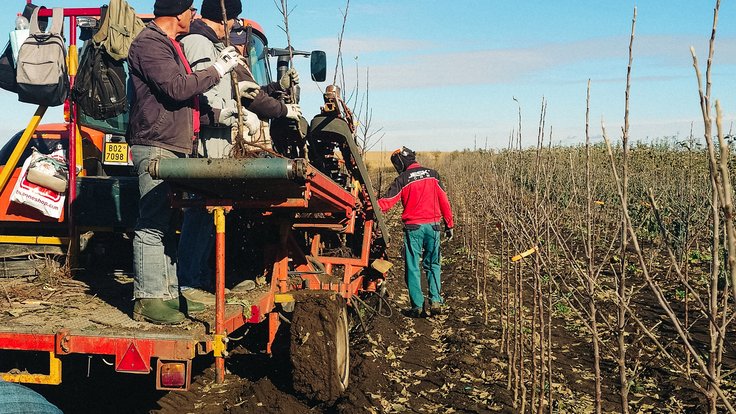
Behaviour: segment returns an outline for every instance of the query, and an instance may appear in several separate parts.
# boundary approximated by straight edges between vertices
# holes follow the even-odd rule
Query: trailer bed
[[[82,336],[160,339],[164,338],[196,342],[205,341],[211,332],[214,321],[214,307],[208,307],[204,312],[193,315],[182,324],[174,326],[160,326],[145,322],[139,322],[132,319],[132,279],[126,276],[102,275],[91,281],[74,281],[60,282],[55,286],[35,278],[0,278],[0,291],[5,296],[0,303],[0,334],[54,335],[63,330],[74,336]],[[263,285],[245,293],[229,295],[228,299],[239,304],[227,304],[225,318],[231,320],[243,316],[245,320],[255,322],[256,315],[248,305],[256,306],[268,294],[269,286]]]

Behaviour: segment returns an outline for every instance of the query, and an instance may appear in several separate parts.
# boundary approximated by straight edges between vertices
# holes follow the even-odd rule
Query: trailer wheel
[[[293,370],[293,384],[294,390],[313,400],[324,402],[333,402],[346,390],[349,379],[349,342],[347,312],[344,298],[336,295],[318,295],[297,301],[292,318],[291,331],[290,357]]]

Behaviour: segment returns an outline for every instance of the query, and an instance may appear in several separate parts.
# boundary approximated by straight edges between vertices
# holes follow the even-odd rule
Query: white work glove
[[[302,112],[300,106],[297,104],[286,104],[287,110],[286,118],[294,120],[299,121],[301,116],[302,116]]]
[[[217,70],[221,77],[232,71],[237,65],[241,65],[245,66],[245,58],[232,46],[230,46],[224,49],[223,49],[218,58],[213,65]]]
[[[261,122],[256,114],[243,108],[242,117],[243,125],[245,130],[243,132],[251,136],[255,135],[260,130]],[[238,113],[237,108],[229,107],[221,110],[218,124],[231,127],[233,130],[237,130],[238,126]]]
[[[285,91],[289,90],[293,86],[299,84],[299,76],[297,71],[293,67],[286,72],[284,74],[279,81],[281,88]]]
[[[257,96],[260,91],[260,85],[254,82],[248,81],[239,81],[238,84],[238,88],[240,92],[240,96],[248,99],[253,100]]]
[[[238,120],[237,122],[238,112],[237,107],[226,107],[228,108],[223,108],[220,112],[217,122],[218,124],[226,126],[237,126]]]
[[[246,131],[249,136],[253,136],[257,134],[261,127],[261,122],[257,115],[254,113],[245,109],[243,109],[244,120],[244,124]]]

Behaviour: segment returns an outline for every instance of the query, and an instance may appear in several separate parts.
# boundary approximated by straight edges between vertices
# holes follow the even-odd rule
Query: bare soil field
[[[153,376],[116,374],[107,360],[97,357],[65,357],[62,385],[33,387],[67,413],[109,412],[132,413],[398,413],[402,412],[449,413],[523,412],[586,413],[595,412],[595,381],[591,334],[584,312],[588,296],[574,269],[585,257],[575,215],[556,221],[560,239],[545,234],[546,248],[517,263],[508,259],[528,248],[529,237],[522,228],[510,227],[528,219],[530,173],[503,174],[507,169],[532,163],[517,162],[517,152],[501,159],[490,153],[441,154],[437,159],[453,200],[458,225],[454,241],[443,243],[443,293],[449,308],[441,315],[417,319],[406,316],[408,297],[402,275],[400,208],[386,215],[392,236],[390,256],[395,266],[390,272],[388,307],[369,318],[365,332],[352,315],[350,346],[350,383],[347,390],[327,403],[309,400],[310,386],[292,384],[293,368],[288,359],[292,333],[286,323],[276,339],[273,356],[264,355],[265,326],[255,326],[240,340],[231,342],[225,384],[215,384],[212,357],[196,359],[192,386],[188,392],[156,392]],[[631,283],[626,333],[627,357],[632,368],[629,398],[631,413],[701,413],[708,403],[698,385],[697,368],[691,360],[690,375],[668,362],[664,352],[674,355],[668,361],[687,361],[675,328],[643,281],[643,266],[637,266],[635,252],[629,247],[627,260]],[[617,302],[614,284],[621,259],[606,252],[617,233],[616,212],[610,191],[600,191],[594,214],[601,285],[593,292],[601,331],[601,412],[621,412],[619,368],[614,357]],[[639,200],[633,207],[648,260],[647,265],[677,316],[692,314],[687,326],[692,345],[703,355],[708,352],[710,337],[708,320],[694,311],[695,294],[687,295],[657,239],[658,230],[650,225],[651,209]],[[708,248],[699,245],[703,232],[693,233],[696,241],[684,257],[695,290],[702,290],[709,273]],[[729,369],[736,365],[735,331],[730,325],[724,332],[722,389],[730,396],[735,387]],[[36,299],[73,301],[85,285],[66,279],[55,294],[40,288],[26,292]],[[567,187],[562,181],[549,180],[554,191],[546,203],[562,212],[568,206]],[[540,352],[538,308],[544,309],[544,352]],[[540,381],[540,353],[551,363],[551,373]],[[482,180],[478,164],[501,169],[485,171],[483,177],[493,186],[476,186]],[[304,363],[298,370],[320,376],[320,366]],[[387,187],[394,174],[385,163],[381,187]],[[673,157],[667,165],[676,165],[682,154],[663,151],[661,157]],[[129,293],[116,300],[121,308],[130,308]],[[670,186],[672,171],[654,175]],[[682,197],[673,193],[668,208],[675,210]],[[648,158],[652,151],[642,148],[634,154]],[[655,338],[646,337],[640,326],[651,328]],[[550,162],[552,168],[567,168],[566,162]],[[436,161],[432,153],[426,153],[419,160]],[[544,407],[531,406],[542,394]],[[4,295],[19,294],[9,289]]]
[[[397,265],[392,271],[390,304],[392,313],[371,318],[367,334],[355,328],[351,337],[351,378],[347,391],[330,404],[312,402],[294,389],[291,382],[291,367],[288,361],[289,332],[286,328],[277,340],[273,358],[261,352],[265,333],[255,329],[238,344],[227,361],[228,374],[224,385],[215,384],[211,358],[199,360],[191,389],[186,392],[155,392],[153,377],[116,374],[97,358],[89,364],[85,357],[65,362],[64,381],[59,387],[33,386],[66,413],[87,413],[91,412],[180,414],[189,413],[395,413],[403,412],[462,413],[519,412],[513,406],[514,397],[507,386],[507,365],[502,351],[501,319],[494,317],[485,325],[481,304],[474,294],[476,282],[461,247],[462,232],[449,244],[443,243],[443,289],[448,308],[444,314],[420,319],[408,318],[403,312],[408,306],[408,297],[403,281],[403,268],[399,255],[400,227],[393,221],[394,240],[392,254]],[[589,371],[592,359],[586,337],[564,317],[556,317],[552,331],[555,353],[553,389],[554,395],[554,412],[585,413],[592,410],[592,384]],[[604,412],[619,411],[614,389],[604,389]],[[615,376],[615,366],[604,367],[608,375]],[[497,303],[492,303],[491,313],[497,314]],[[657,412],[671,412],[669,407],[661,407]]]

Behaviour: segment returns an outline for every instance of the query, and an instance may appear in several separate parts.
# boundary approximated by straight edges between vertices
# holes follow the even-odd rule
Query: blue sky
[[[351,0],[343,47],[347,92],[358,86],[363,97],[368,69],[373,130],[382,128],[383,141],[374,148],[390,150],[403,144],[417,150],[455,150],[477,146],[504,147],[512,130],[517,126],[518,98],[524,118],[523,134],[525,144],[535,143],[541,98],[548,100],[547,119],[555,143],[571,144],[583,141],[586,83],[591,78],[591,134],[600,136],[600,123],[603,118],[610,136],[618,139],[623,122],[625,81],[631,20],[635,5],[638,9],[631,94],[631,137],[635,140],[668,136],[688,137],[693,122],[696,136],[703,135],[696,82],[689,47],[694,45],[704,73],[715,0],[629,1],[512,1]],[[290,0],[292,38],[296,49],[322,49],[328,53],[331,81],[345,0]],[[727,127],[736,117],[736,5],[724,0],[720,12],[713,73],[713,98],[721,100]],[[244,16],[260,22],[267,32],[271,46],[286,46],[286,37],[278,27],[281,18],[272,0],[244,1]],[[35,107],[17,102],[15,95],[0,90],[0,140],[25,126]],[[308,60],[296,63],[303,76],[302,108],[307,116],[316,114],[322,99],[318,86],[308,79]],[[12,29],[15,13],[23,7],[24,0],[5,0],[0,6],[0,27]],[[96,4],[78,0],[36,0],[45,6],[88,7]],[[154,0],[129,0],[139,13],[150,13]],[[62,118],[58,108],[46,115],[50,122]],[[356,82],[356,65],[361,78]]]

